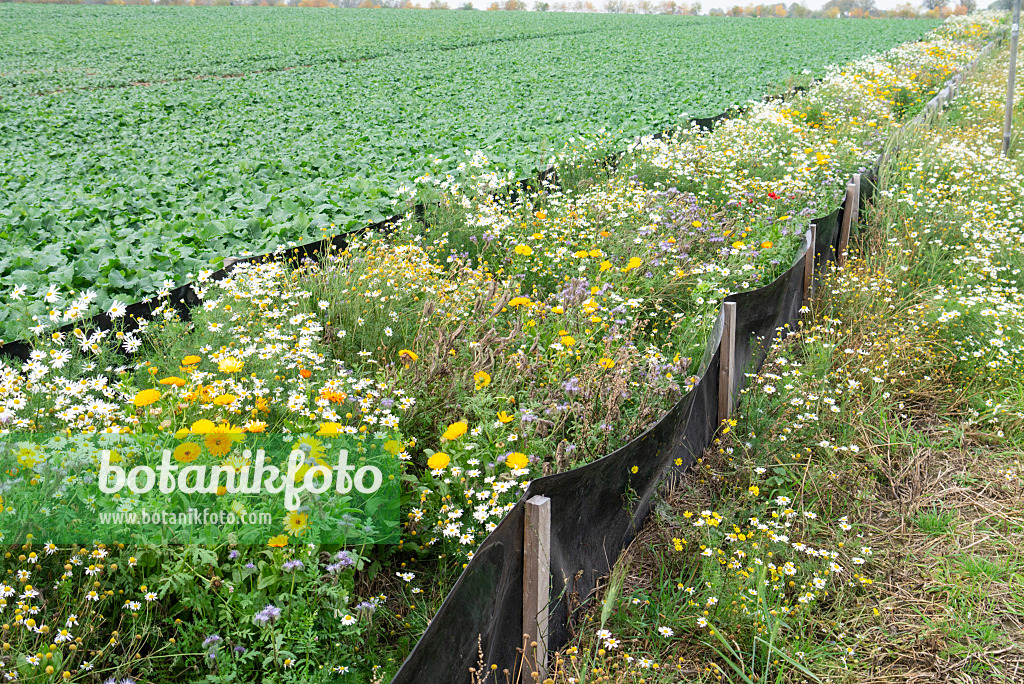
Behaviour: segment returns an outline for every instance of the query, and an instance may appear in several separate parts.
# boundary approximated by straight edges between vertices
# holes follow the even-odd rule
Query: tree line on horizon
[[[531,4],[525,0],[492,0],[486,11],[534,11],[678,15],[691,16],[702,15],[727,17],[822,18],[944,18],[951,15],[963,15],[978,10],[977,0],[922,0],[921,5],[905,2],[889,10],[877,9],[875,0],[830,0],[819,10],[812,10],[800,2],[734,5],[728,9],[710,8],[705,14],[700,0],[692,2],[668,0],[535,0]],[[39,4],[165,5],[182,6],[278,6],[328,8],[414,9],[471,11],[480,9],[468,1],[428,0],[0,0],[4,2],[18,1]],[[1013,0],[994,0],[986,9],[1010,10]]]

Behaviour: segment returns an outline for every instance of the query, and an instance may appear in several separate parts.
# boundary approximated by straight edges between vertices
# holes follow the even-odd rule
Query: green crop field
[[[712,115],[796,76],[821,75],[827,67],[920,36],[937,23],[928,20],[851,22],[724,19],[668,16],[164,7],[42,6],[0,4],[0,294],[25,285],[31,295],[52,286],[96,289],[101,307],[115,294],[123,301],[138,300],[240,251],[263,252],[285,242],[308,240],[392,215],[400,187],[425,173],[452,173],[473,151],[484,150],[499,169],[521,176],[534,170],[569,139],[604,129],[623,140],[695,117]],[[4,319],[14,314],[0,308],[0,336],[9,339],[24,332]]]

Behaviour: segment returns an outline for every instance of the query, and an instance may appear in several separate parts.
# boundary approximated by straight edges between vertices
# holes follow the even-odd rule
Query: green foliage
[[[573,137],[605,129],[619,142],[694,117],[715,114],[803,71],[821,75],[825,67],[921,35],[933,22],[819,24],[807,22],[729,22],[697,17],[575,15],[540,13],[291,12],[272,8],[202,8],[3,5],[0,12],[0,198],[0,292],[25,284],[31,294],[52,285],[98,289],[102,307],[114,293],[129,301],[142,298],[241,251],[262,252],[291,241],[305,241],[391,216],[402,186],[425,174],[458,173],[467,150],[485,150],[498,169],[522,176],[547,163],[549,152]],[[25,334],[4,323],[0,312],[0,334],[8,338]]]

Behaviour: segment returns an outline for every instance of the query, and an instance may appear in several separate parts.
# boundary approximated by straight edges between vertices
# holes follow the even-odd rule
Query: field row
[[[217,258],[247,250],[257,253],[370,223],[395,213],[404,186],[425,175],[462,177],[470,151],[484,150],[495,175],[524,175],[541,166],[571,138],[606,130],[608,146],[692,117],[711,115],[762,93],[772,84],[822,74],[825,68],[921,35],[929,22],[843,23],[736,21],[679,17],[625,18],[618,28],[424,53],[386,55],[376,59],[230,78],[181,81],[141,87],[69,91],[42,96],[12,93],[0,101],[0,294],[22,285],[31,293],[94,287],[103,307],[116,295],[125,302],[144,298],[218,263]],[[606,27],[607,17],[569,17],[580,30]],[[25,334],[5,322],[0,311],[0,336],[8,339]],[[474,15],[483,29],[494,30],[489,15]],[[416,15],[446,22],[447,13]]]

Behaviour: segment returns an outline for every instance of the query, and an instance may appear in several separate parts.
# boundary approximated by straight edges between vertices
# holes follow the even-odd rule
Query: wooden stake
[[[723,307],[723,317],[724,321],[722,335],[720,343],[720,363],[718,409],[719,424],[730,417],[733,406],[733,389],[735,377],[736,306],[735,302],[724,302]]]
[[[1007,96],[1004,117],[1004,126],[1001,152],[1004,157],[1008,156],[1011,139],[1012,127],[1012,118],[1014,94],[1019,33],[1020,11],[1021,0],[1014,0],[1013,9],[1013,16],[1011,28],[1011,37],[1007,91]]]
[[[839,243],[836,258],[836,264],[840,267],[844,265],[845,261],[845,255],[848,244],[854,217],[854,205],[855,185],[852,179],[847,185],[845,202],[842,221],[840,229]]]
[[[533,496],[525,504],[524,536],[523,633],[526,637],[526,654],[520,680],[524,684],[533,684],[537,681],[543,681],[547,676],[547,648],[550,584],[550,537],[551,499],[541,496]],[[539,679],[534,679],[532,672],[539,673]]]
[[[812,223],[810,230],[810,245],[806,254],[804,273],[804,288],[803,307],[809,307],[812,293],[816,244],[816,226]]]

